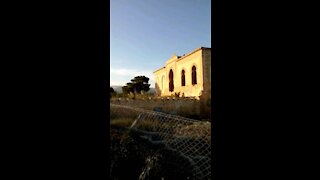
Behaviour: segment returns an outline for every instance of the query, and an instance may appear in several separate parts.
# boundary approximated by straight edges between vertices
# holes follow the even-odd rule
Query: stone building
[[[201,47],[189,53],[182,56],[173,55],[167,62],[166,60],[165,66],[153,72],[155,78],[156,84],[155,82],[156,91],[159,96],[168,96],[178,94],[185,97],[194,97],[199,98],[200,96],[205,97],[211,99],[211,48]]]

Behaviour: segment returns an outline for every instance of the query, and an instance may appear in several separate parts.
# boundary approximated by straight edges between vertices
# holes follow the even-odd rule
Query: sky
[[[136,76],[143,75],[149,78],[150,87],[155,87],[153,72],[158,69],[164,66],[166,61],[170,59],[175,54],[179,56],[186,54],[200,47],[211,47],[211,0],[110,0],[110,86],[123,86]]]

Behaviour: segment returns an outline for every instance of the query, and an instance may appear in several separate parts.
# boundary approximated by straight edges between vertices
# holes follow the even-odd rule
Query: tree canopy
[[[149,78],[144,76],[137,76],[130,80],[132,81],[125,84],[127,85],[122,87],[123,93],[125,93],[127,94],[131,92],[134,93],[139,93],[139,95],[142,91],[147,92],[150,90],[150,84],[148,84],[149,80]]]

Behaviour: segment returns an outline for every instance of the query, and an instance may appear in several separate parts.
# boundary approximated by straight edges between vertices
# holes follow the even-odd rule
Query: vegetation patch
[[[134,119],[130,118],[124,118],[122,119],[117,119],[110,121],[110,126],[115,127],[130,127],[134,121]]]

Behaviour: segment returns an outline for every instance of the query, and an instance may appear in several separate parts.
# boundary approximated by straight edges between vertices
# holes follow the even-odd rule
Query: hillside
[[[118,93],[122,93],[122,86],[111,86],[114,90],[115,91]]]

